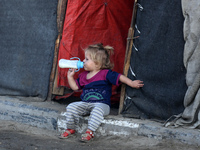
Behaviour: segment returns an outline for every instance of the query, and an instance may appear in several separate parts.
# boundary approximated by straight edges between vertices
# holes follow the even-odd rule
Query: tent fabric
[[[122,73],[123,69],[126,46],[126,40],[131,21],[133,5],[133,0],[123,0],[125,1],[117,0],[100,0],[96,1],[92,0],[68,0],[67,8],[66,13],[63,30],[62,37],[60,44],[59,50],[58,61],[62,58],[63,59],[69,59],[72,57],[78,57],[82,60],[85,58],[83,49],[87,47],[89,44],[103,43],[103,45],[111,45],[114,49],[114,54],[112,58],[114,62],[114,66],[113,70]],[[64,86],[69,87],[67,80],[67,70],[69,69],[64,69],[58,68],[58,86]],[[75,78],[77,78],[79,73],[80,73],[84,70],[82,69],[77,73],[75,74]]]
[[[135,39],[132,51],[130,69],[129,67],[128,77],[132,79],[138,79],[144,81],[144,87],[140,89],[134,89],[127,86],[123,110],[121,114],[125,117],[144,118],[164,120],[175,114],[178,114],[184,110],[183,102],[184,96],[187,89],[185,78],[186,71],[183,62],[183,51],[184,47],[183,30],[183,23],[184,19],[182,14],[181,5],[181,1],[177,1],[167,0],[163,1],[157,0],[151,1],[139,0],[138,2],[144,10],[138,8],[137,13],[137,20],[136,18],[137,29],[135,29],[135,37],[139,36],[140,37]]]
[[[25,96],[30,96],[39,97],[43,100],[45,100],[47,96],[48,92],[48,88],[54,52],[55,42],[57,34],[56,21],[57,0],[36,0],[32,1],[28,0],[22,0],[18,1],[14,0],[1,0],[0,5],[0,48],[1,52],[0,67],[0,95]]]
[[[184,100],[184,105],[185,109],[184,110],[181,114],[177,115],[173,121],[166,124],[168,126],[169,124],[174,125],[177,127],[180,126],[188,126],[192,128],[200,128],[200,59],[199,61],[200,55],[200,22],[199,18],[200,14],[200,4],[199,0],[191,0],[193,1],[182,0],[182,7],[184,18],[185,18],[184,23],[184,37],[185,41],[184,54],[184,65],[186,68],[187,72],[186,77],[186,81],[188,88],[185,95]]]

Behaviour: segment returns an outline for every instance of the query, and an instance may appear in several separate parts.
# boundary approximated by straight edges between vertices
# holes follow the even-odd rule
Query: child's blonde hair
[[[111,63],[110,57],[113,53],[114,50],[113,47],[106,45],[108,46],[103,46],[103,44],[101,43],[97,44],[88,46],[89,47],[84,50],[86,53],[86,51],[90,53],[89,54],[91,58],[95,63],[96,64],[100,66],[100,69],[112,69],[114,65],[115,64]]]

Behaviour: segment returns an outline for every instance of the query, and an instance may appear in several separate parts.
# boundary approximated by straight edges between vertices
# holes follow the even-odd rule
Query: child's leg
[[[66,109],[67,111],[66,113],[67,117],[66,115],[67,121],[67,128],[65,132],[58,137],[61,138],[67,138],[71,135],[75,133],[75,126],[77,123],[79,119],[80,114],[81,115],[84,115],[88,113],[89,114],[88,110],[87,112],[86,109],[88,104],[83,102],[76,102],[69,104]]]
[[[74,102],[70,104],[66,107],[67,112],[66,113],[67,117],[66,115],[67,119],[67,128],[70,129],[75,129],[75,125],[76,125],[79,119],[79,116],[89,114],[89,111],[87,111],[88,103],[82,102]]]
[[[104,118],[104,116],[108,115],[110,113],[110,109],[109,105],[102,103],[93,103],[93,107],[91,112],[90,115],[88,122],[88,129],[90,129],[92,131],[96,131],[98,127],[99,127],[102,122]]]
[[[81,141],[86,142],[90,141],[94,136],[93,132],[97,130],[97,129],[100,125],[102,122],[104,118],[104,116],[108,115],[110,112],[110,108],[107,104],[99,103],[90,103],[89,106],[90,104],[90,109],[91,111],[90,116],[88,122],[88,128],[85,134],[82,134],[81,139]]]

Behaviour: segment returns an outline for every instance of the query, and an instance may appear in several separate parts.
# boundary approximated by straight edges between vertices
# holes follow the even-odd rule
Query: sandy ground
[[[88,143],[83,143],[79,141],[80,133],[67,139],[58,139],[58,133],[49,131],[42,129],[26,125],[8,121],[1,121],[0,128],[0,150],[10,150],[8,149],[15,150],[72,150],[70,149],[77,150],[89,150],[87,149],[94,150],[123,150],[127,149],[132,150],[185,150],[199,150],[200,148],[193,145],[189,145],[178,142],[166,140],[160,140],[144,137],[137,136],[129,138],[125,137],[108,136],[106,137],[95,137],[94,140]]]

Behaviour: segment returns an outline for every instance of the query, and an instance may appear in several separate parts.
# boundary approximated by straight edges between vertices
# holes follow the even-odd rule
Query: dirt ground
[[[95,137],[94,140],[88,143],[83,143],[79,141],[80,133],[67,139],[58,139],[58,133],[49,131],[42,129],[26,125],[8,121],[1,121],[0,128],[0,150],[72,150],[70,149],[77,150],[89,150],[87,149],[94,150],[126,150],[124,149],[133,150],[189,150],[199,150],[199,148],[193,145],[189,145],[178,142],[166,140],[160,140],[144,137],[137,136],[129,138],[125,137],[108,136],[106,137]]]

